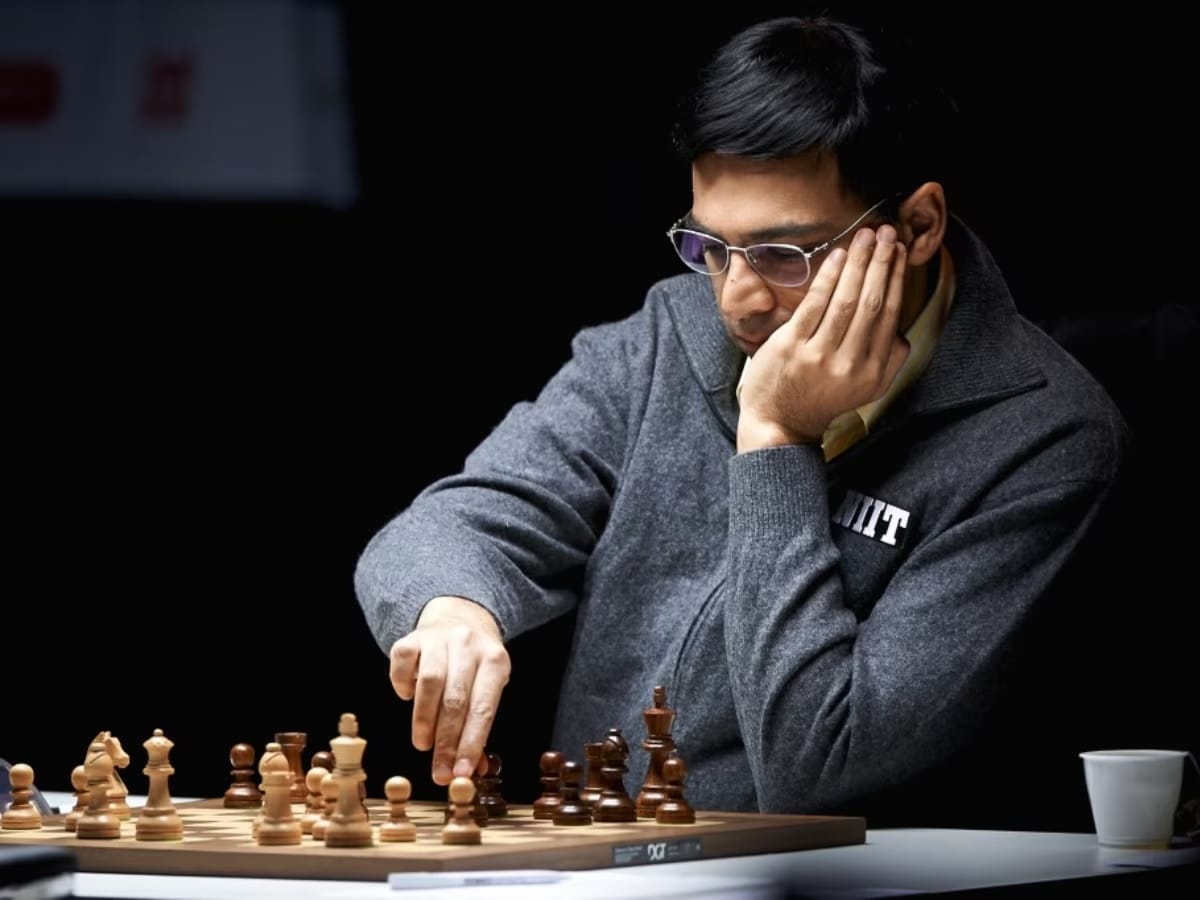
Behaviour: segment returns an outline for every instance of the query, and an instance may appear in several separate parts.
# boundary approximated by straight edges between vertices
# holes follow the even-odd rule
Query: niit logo
[[[908,511],[882,500],[849,490],[831,521],[866,537],[875,539],[889,545],[896,545],[898,532],[908,527],[910,515]]]

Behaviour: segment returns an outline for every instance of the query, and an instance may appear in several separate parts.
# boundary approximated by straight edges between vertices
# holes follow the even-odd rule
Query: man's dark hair
[[[931,134],[928,107],[913,88],[918,81],[909,69],[888,67],[860,28],[824,16],[774,18],[747,27],[723,45],[700,71],[697,85],[682,104],[673,137],[676,151],[689,163],[707,152],[760,159],[786,158],[816,151],[836,154],[844,187],[867,203],[914,189],[923,181],[937,178],[937,173],[924,171],[918,166],[930,164]]]

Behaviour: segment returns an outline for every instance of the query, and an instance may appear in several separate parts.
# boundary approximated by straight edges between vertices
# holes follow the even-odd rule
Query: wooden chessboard
[[[80,871],[176,875],[263,877],[379,881],[392,872],[523,868],[588,869],[798,850],[865,843],[865,822],[862,818],[740,813],[698,813],[694,825],[659,825],[653,819],[630,823],[598,823],[588,826],[558,826],[532,817],[532,806],[510,806],[507,817],[492,819],[483,829],[480,845],[457,846],[441,844],[445,803],[412,801],[407,806],[408,817],[417,825],[417,841],[405,843],[378,842],[367,848],[330,848],[306,835],[301,846],[261,847],[251,837],[251,824],[258,810],[225,809],[220,798],[177,804],[184,824],[184,839],[164,842],[137,841],[134,820],[123,821],[121,839],[81,839],[64,828],[62,815],[44,818],[42,828],[28,831],[0,830],[0,846],[18,843],[66,846],[75,851]],[[387,801],[367,800],[373,825],[387,820]],[[305,810],[302,804],[294,806],[298,817]]]

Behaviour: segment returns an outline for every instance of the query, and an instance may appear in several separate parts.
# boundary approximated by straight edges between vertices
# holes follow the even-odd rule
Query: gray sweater
[[[695,808],[787,812],[854,811],[879,792],[917,779],[975,741],[1013,671],[1009,648],[1092,523],[1127,452],[1126,426],[1105,392],[1071,356],[1019,314],[991,254],[968,229],[954,219],[946,239],[959,276],[951,314],[926,372],[884,415],[866,439],[827,465],[816,446],[789,446],[735,454],[736,386],[743,357],[725,335],[708,278],[687,273],[653,285],[637,313],[578,333],[569,360],[532,402],[517,404],[467,459],[463,471],[430,486],[369,542],[355,571],[355,587],[369,625],[383,650],[411,629],[424,603],[436,595],[466,596],[489,608],[510,638],[575,608],[578,621],[554,729],[554,747],[581,761],[584,744],[619,726],[634,749],[627,784],[635,790],[645,772],[643,711],[660,683],[677,715],[672,735],[688,767],[687,795]]]

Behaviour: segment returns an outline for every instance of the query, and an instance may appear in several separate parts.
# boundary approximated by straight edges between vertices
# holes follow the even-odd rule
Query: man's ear
[[[940,249],[945,233],[947,217],[946,202],[942,185],[936,182],[925,182],[900,203],[897,228],[900,241],[907,246],[909,265],[921,265],[929,261]]]

